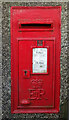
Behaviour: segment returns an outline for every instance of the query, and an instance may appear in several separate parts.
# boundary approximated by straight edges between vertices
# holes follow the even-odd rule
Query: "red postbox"
[[[47,7],[11,7],[11,112],[14,113],[55,113],[59,112],[60,90],[60,60],[61,42],[61,33],[60,29],[61,23],[61,8],[60,6],[56,6],[54,7],[51,6]]]

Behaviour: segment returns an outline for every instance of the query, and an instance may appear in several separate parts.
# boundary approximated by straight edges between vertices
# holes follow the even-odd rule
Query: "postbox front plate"
[[[57,113],[59,110],[60,90],[60,43],[60,16],[61,8],[60,6],[56,7],[50,7],[12,7],[11,10],[11,112],[14,113]]]

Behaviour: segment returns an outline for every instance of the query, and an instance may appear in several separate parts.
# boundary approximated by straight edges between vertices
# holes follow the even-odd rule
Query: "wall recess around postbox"
[[[53,23],[27,23],[29,24],[23,23],[19,23],[19,26],[18,31],[48,31],[46,30],[50,31],[53,31]]]

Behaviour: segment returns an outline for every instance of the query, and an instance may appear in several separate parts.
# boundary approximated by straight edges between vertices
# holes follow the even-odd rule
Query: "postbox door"
[[[54,39],[50,40],[46,39],[47,40],[38,40],[32,39],[34,40],[26,39],[28,40],[23,40],[18,42],[19,60],[19,89],[18,93],[19,99],[19,103],[18,103],[20,108],[53,108],[54,106],[54,92],[55,76],[55,67],[54,69],[55,63],[55,41]]]

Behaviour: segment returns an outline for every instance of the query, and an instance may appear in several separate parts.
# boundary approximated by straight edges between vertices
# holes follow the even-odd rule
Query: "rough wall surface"
[[[11,0],[11,2],[68,2],[69,0]],[[0,0],[2,2],[9,2],[9,0]]]
[[[67,58],[68,56],[67,51],[68,49],[67,45],[68,47],[67,30],[67,16],[68,18],[67,9],[67,3],[65,2],[54,2],[56,3],[52,2],[28,2],[30,3],[22,2],[3,2],[2,5],[2,116],[3,114],[2,118],[10,118],[8,119],[15,118],[44,118],[63,118],[64,116],[64,111],[62,109],[63,104],[66,102],[67,94],[68,83],[67,81],[68,77],[67,68]],[[11,58],[11,53],[10,36],[10,7],[12,6],[62,6],[61,21],[62,25],[61,23],[61,55],[60,59],[61,67],[61,82],[60,99],[60,112],[57,114],[44,114],[46,113],[39,114],[35,113],[37,114],[11,114],[11,63],[10,63],[11,61],[10,56]]]
[[[2,5],[0,1],[0,118],[2,118],[2,23],[1,25],[2,19]]]

